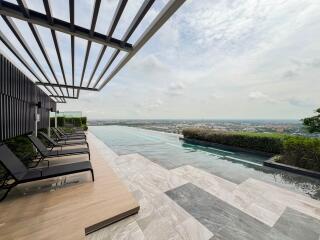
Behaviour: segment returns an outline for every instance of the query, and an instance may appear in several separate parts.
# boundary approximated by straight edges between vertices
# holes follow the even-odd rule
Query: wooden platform
[[[0,203],[0,239],[28,239],[85,239],[85,235],[128,216],[137,213],[139,209],[139,205],[133,196],[113,171],[106,163],[105,158],[112,158],[117,156],[89,132],[88,137],[91,153],[91,162],[93,166],[95,174],[95,182],[91,181],[90,173],[80,173],[69,176],[40,181],[36,183],[30,183],[19,186],[10,193],[6,200]],[[64,157],[50,161],[53,164],[60,164],[67,161]],[[68,156],[68,162],[80,161],[86,159],[86,155],[82,157],[73,157],[71,161]]]

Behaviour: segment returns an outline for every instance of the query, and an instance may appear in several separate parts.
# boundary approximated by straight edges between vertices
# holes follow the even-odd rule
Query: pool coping
[[[278,169],[283,170],[294,173],[306,176],[315,178],[320,179],[320,172],[318,172],[302,168],[294,166],[276,162],[275,159],[276,157],[271,158],[271,159],[264,161],[263,165],[266,166]]]

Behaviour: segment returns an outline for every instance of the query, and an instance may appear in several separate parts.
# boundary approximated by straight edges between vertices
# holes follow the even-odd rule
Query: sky
[[[312,115],[314,110],[320,106],[320,1],[306,0],[188,0],[121,71],[118,75],[99,92],[90,92],[80,91],[80,100],[67,100],[68,104],[58,104],[60,111],[74,111],[79,110],[90,119],[206,119],[299,119]],[[95,31],[106,33],[118,1],[114,0],[103,0]],[[113,36],[120,39],[144,0],[129,0],[122,18]],[[75,23],[85,27],[90,27],[90,19],[94,1],[76,0]],[[156,2],[135,33],[128,41],[133,44],[169,0],[156,0]],[[68,83],[71,83],[71,72],[70,41],[67,35],[57,32]],[[59,79],[62,83],[62,77],[49,29],[37,27],[50,55]],[[38,57],[44,69],[49,70],[26,24],[18,20],[14,20]],[[76,38],[76,83],[80,83],[81,71],[87,42]],[[51,1],[54,17],[69,20],[68,7],[63,0]],[[84,81],[86,85],[100,48],[98,44],[93,44]],[[43,12],[44,8],[39,0],[28,0],[27,3],[30,8]],[[100,73],[113,50],[109,47],[97,72]],[[1,30],[15,43],[14,37],[0,19]],[[2,52],[9,54],[0,44]],[[15,46],[23,52],[18,42]],[[27,60],[27,54],[23,54]]]

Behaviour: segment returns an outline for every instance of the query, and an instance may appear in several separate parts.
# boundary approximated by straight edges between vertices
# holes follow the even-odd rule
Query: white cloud
[[[285,78],[289,78],[287,79],[293,78],[297,76],[298,76],[298,72],[297,72],[293,70],[288,70],[284,72],[283,77]]]
[[[183,94],[184,93],[184,89],[186,88],[185,84],[182,82],[174,82],[173,84],[172,82],[166,90],[165,93],[170,96],[178,96]]]
[[[284,100],[286,101],[293,106],[298,107],[307,108],[305,107],[309,108],[312,107],[310,108],[315,108],[318,106],[315,103],[309,100],[301,99],[295,97],[291,97],[291,98]]]
[[[271,103],[275,102],[275,99],[272,98],[266,94],[259,91],[253,91],[255,92],[250,92],[249,95],[249,99],[254,100],[262,100],[268,102],[273,102]]]

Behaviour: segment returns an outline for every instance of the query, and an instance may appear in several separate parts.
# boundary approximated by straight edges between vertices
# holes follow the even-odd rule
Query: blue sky
[[[80,92],[80,100],[68,100],[68,104],[59,104],[60,110],[80,110],[91,119],[106,118],[301,118],[311,114],[315,108],[320,107],[320,23],[320,2],[312,0],[188,0],[115,78],[100,92]],[[118,1],[113,0],[104,0],[102,4],[96,30],[105,34]],[[120,38],[143,1],[139,0],[130,0],[114,36]],[[93,1],[76,0],[76,24],[89,27]],[[71,82],[70,53],[70,41],[66,35],[58,33],[59,40],[67,75],[68,82]],[[134,43],[146,27],[168,1],[156,0],[156,3],[129,42]],[[41,36],[48,45],[47,49],[53,61],[55,69],[62,83],[62,77],[50,34],[48,30],[38,27]],[[82,39],[76,39],[76,82],[80,82],[81,72],[86,44]],[[54,16],[63,19],[69,19],[68,10],[64,0],[51,0]],[[84,83],[90,75],[100,47],[94,44],[91,52]],[[37,46],[28,28],[23,22],[15,20],[25,37],[31,40],[29,46]],[[45,11],[38,0],[28,0],[28,6],[40,11]],[[14,38],[6,28],[1,18],[0,27],[15,42]],[[34,51],[41,61],[42,65],[46,69],[40,50],[34,47]],[[106,63],[113,50],[109,47],[102,62]],[[22,49],[17,42],[17,48]],[[103,63],[97,72],[102,69]]]

